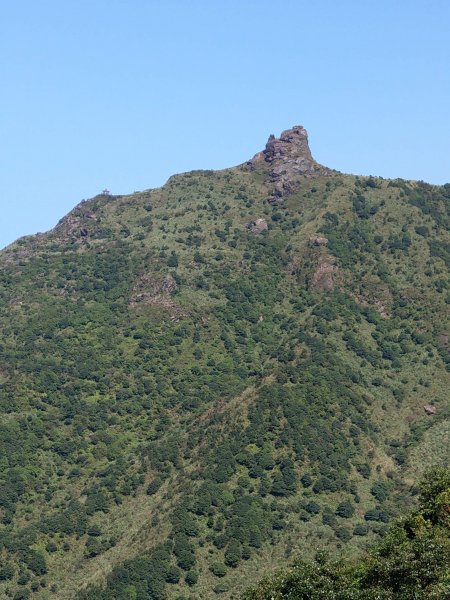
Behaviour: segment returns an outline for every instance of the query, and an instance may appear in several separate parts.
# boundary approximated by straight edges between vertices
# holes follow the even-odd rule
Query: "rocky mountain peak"
[[[331,174],[331,170],[317,163],[313,158],[309,147],[307,130],[302,126],[296,125],[289,129],[283,131],[278,139],[270,134],[264,150],[255,155],[249,163],[250,167],[255,168],[262,163],[268,167],[266,179],[267,184],[273,186],[272,194],[268,201],[280,201],[287,195],[293,193],[299,180],[304,177],[310,177]]]
[[[296,125],[290,129],[283,131],[278,139],[273,134],[269,138],[263,153],[265,160],[270,163],[277,160],[292,161],[299,165],[314,162],[310,150],[308,140],[308,135],[306,129],[300,125]]]

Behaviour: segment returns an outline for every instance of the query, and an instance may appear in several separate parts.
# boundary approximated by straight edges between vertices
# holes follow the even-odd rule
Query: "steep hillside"
[[[173,176],[162,188],[124,196],[101,195],[80,204],[50,232],[18,240],[0,254],[0,404],[1,408],[0,461],[1,556],[0,595],[6,598],[117,599],[236,597],[251,582],[293,554],[314,554],[320,547],[354,555],[385,530],[387,521],[412,502],[411,485],[426,467],[449,462],[449,337],[450,185],[438,187],[419,182],[342,175],[313,161],[304,128],[296,127],[268,140],[265,150],[243,165],[217,172],[199,171]]]

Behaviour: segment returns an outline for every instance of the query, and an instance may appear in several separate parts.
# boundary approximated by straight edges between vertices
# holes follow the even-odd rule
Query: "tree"
[[[100,528],[97,524],[93,524],[88,528],[87,533],[89,536],[96,537],[101,536],[102,533]]]
[[[44,575],[47,571],[47,566],[46,561],[44,556],[41,552],[34,550],[30,550],[26,557],[26,563],[29,569],[37,575]]]
[[[275,496],[285,496],[287,493],[287,491],[282,473],[280,472],[276,472],[273,477],[272,481],[271,494]]]
[[[281,467],[281,471],[283,479],[285,491],[286,494],[292,494],[296,491],[297,487],[297,477],[294,468],[293,460],[287,459],[283,461]]]
[[[101,544],[99,540],[97,538],[93,537],[89,537],[86,543],[85,549],[84,553],[86,557],[91,558],[100,554],[101,550]]]
[[[311,475],[308,473],[304,473],[306,474],[303,474],[300,480],[302,484],[305,488],[307,488],[311,486],[313,482]]]
[[[195,553],[189,549],[180,550],[177,556],[177,563],[183,570],[187,571],[191,569],[196,563]]]
[[[217,577],[223,577],[226,575],[227,571],[225,564],[218,562],[214,562],[210,567],[210,571]]]
[[[336,515],[337,515],[343,518],[349,518],[353,516],[355,511],[354,507],[350,501],[346,500],[347,501],[340,502],[337,507],[336,511]]]
[[[339,527],[335,529],[335,534],[337,538],[344,542],[348,542],[351,538],[352,534],[350,530],[344,527]]]
[[[420,490],[419,503],[422,514],[432,522],[435,523],[442,522],[443,524],[450,525],[449,507],[450,503],[449,493],[450,487],[450,469],[446,469],[441,467],[437,467],[426,474],[420,485]]]
[[[317,503],[313,501],[309,501],[304,507],[307,512],[311,514],[318,514],[320,511],[320,505]]]
[[[174,584],[178,583],[180,579],[181,575],[181,570],[177,567],[173,565],[171,565],[167,570],[165,579],[167,583]]]
[[[388,495],[388,487],[386,483],[384,482],[379,481],[374,483],[371,489],[371,494],[380,502],[384,502],[386,499]]]
[[[0,567],[0,581],[3,581],[11,579],[14,575],[15,571],[12,565],[10,564],[4,564],[4,565]]]
[[[154,494],[158,491],[162,484],[162,480],[160,478],[156,478],[151,481],[147,487],[146,491],[147,495],[151,495],[150,496]]]
[[[178,266],[178,258],[174,251],[173,251],[168,260],[167,263],[169,267],[173,267],[174,268]]]
[[[241,558],[241,551],[242,553],[241,544],[235,540],[231,540],[227,547],[225,551],[225,564],[233,568],[237,566]]]
[[[196,584],[198,580],[198,574],[195,570],[191,570],[186,573],[185,579],[186,583],[190,586],[192,586]]]
[[[354,529],[353,534],[359,536],[365,536],[367,535],[369,531],[369,527],[366,524],[360,523],[356,525]]]

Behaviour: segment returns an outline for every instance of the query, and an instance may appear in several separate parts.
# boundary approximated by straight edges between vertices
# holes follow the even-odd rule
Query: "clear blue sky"
[[[308,128],[312,151],[318,161],[344,172],[422,179],[435,183],[450,182],[450,2],[446,0],[306,0],[196,0],[6,0],[1,2],[0,25],[0,205],[0,248],[19,236],[49,229],[80,200],[95,195],[106,186],[116,194],[162,185],[171,174],[196,168],[222,168],[241,163],[263,147],[270,132],[276,134],[296,123]]]

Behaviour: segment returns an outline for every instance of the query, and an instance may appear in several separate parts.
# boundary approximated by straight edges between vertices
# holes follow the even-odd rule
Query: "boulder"
[[[246,224],[245,226],[251,233],[255,234],[259,234],[268,229],[268,225],[265,219],[261,218],[257,218],[257,219]]]
[[[310,238],[310,241],[311,245],[319,247],[322,246],[326,246],[328,243],[328,239],[325,237],[314,237],[314,236]]]

